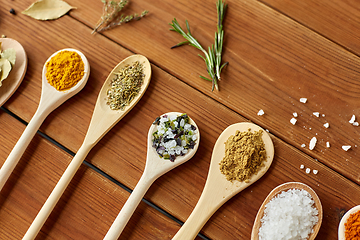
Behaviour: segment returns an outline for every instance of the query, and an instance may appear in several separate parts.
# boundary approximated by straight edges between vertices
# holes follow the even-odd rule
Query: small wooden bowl
[[[360,210],[360,205],[359,205],[352,208],[348,211],[346,213],[342,218],[339,224],[338,231],[338,240],[345,240],[345,224],[347,221],[350,215]]]
[[[259,230],[261,226],[261,221],[260,221],[264,214],[265,205],[272,199],[277,195],[283,191],[286,191],[290,189],[299,189],[306,190],[312,197],[315,203],[315,207],[317,208],[318,212],[318,221],[314,227],[313,231],[310,235],[308,239],[311,240],[315,239],[316,236],[321,226],[323,216],[323,212],[321,203],[319,198],[315,192],[315,191],[305,184],[298,182],[289,182],[281,185],[280,185],[272,190],[266,198],[260,208],[256,216],[254,224],[252,229],[251,240],[258,240],[259,238],[258,236]]]

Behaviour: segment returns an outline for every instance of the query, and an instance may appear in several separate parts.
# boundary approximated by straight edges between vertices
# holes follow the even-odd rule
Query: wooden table
[[[4,162],[35,112],[39,102],[41,91],[41,75],[43,64],[52,53],[63,48],[74,48],[83,52],[90,62],[91,75],[84,89],[49,115],[32,141],[0,194],[0,239],[21,239],[81,144],[86,133],[99,90],[112,68],[125,57],[136,53],[145,55],[151,61],[153,74],[149,88],[135,108],[112,129],[91,151],[40,232],[37,239],[102,239],[142,174],[146,156],[146,140],[148,129],[157,116],[170,111],[186,112],[196,121],[201,133],[201,142],[197,153],[191,160],[158,179],[149,190],[119,239],[171,239],[194,208],[205,184],[213,146],[221,132],[232,123],[252,121],[270,132],[275,146],[275,157],[271,168],[259,181],[231,199],[216,212],[202,229],[198,239],[249,239],[256,214],[262,202],[271,190],[282,183],[292,181],[302,182],[313,188],[320,197],[324,212],[323,222],[317,239],[336,239],[338,225],[342,215],[353,206],[360,204],[360,163],[359,128],[348,123],[354,113],[360,119],[360,37],[360,6],[356,0],[300,1],[270,0],[227,0],[228,10],[224,23],[225,37],[223,60],[230,63],[223,72],[219,91],[211,91],[211,83],[200,79],[198,75],[206,75],[205,65],[197,49],[187,46],[174,49],[169,48],[184,39],[169,29],[169,24],[174,17],[185,27],[185,19],[189,21],[194,36],[206,47],[212,45],[216,24],[215,0],[169,1],[132,0],[124,13],[140,12],[146,9],[150,12],[144,19],[118,27],[100,34],[90,34],[101,14],[102,4],[100,0],[67,0],[74,8],[70,13],[55,21],[38,21],[20,13],[34,1],[3,1],[0,11],[0,33],[17,40],[24,46],[28,57],[28,70],[22,83],[17,91],[0,110],[0,164]],[[316,135],[318,140],[315,150],[309,150],[309,140]],[[294,112],[298,113],[296,125],[289,123]],[[318,170],[318,174],[306,173],[305,168]],[[342,145],[352,145],[349,151],[342,150]],[[256,115],[261,108],[266,113],[262,116]],[[308,99],[305,104],[298,100],[303,97]],[[319,112],[321,117],[316,117],[312,112]],[[330,128],[322,126],[328,121]],[[9,12],[12,7],[17,15]]]

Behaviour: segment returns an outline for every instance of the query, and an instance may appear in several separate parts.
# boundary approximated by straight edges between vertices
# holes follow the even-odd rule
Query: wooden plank
[[[360,8],[358,2],[353,0],[343,1],[332,0],[320,2],[311,0],[301,1],[288,1],[260,0],[265,4],[300,23],[312,30],[337,43],[352,52],[358,55],[360,54],[360,40],[357,34],[360,24],[359,18],[360,14]]]
[[[159,2],[135,1],[129,6],[128,12],[137,12],[147,8],[151,13],[139,22],[130,23],[104,33],[108,37],[129,49],[146,55],[156,65],[200,91],[245,117],[259,124],[290,144],[300,149],[302,144],[308,146],[311,138],[317,136],[318,146],[311,152],[307,147],[303,151],[356,182],[360,181],[357,171],[359,164],[355,159],[359,155],[357,129],[348,122],[353,114],[359,115],[359,104],[357,100],[359,96],[360,58],[335,43],[336,39],[330,40],[271,8],[257,1],[229,1],[228,13],[225,20],[225,47],[223,59],[231,64],[224,70],[219,92],[211,92],[210,83],[202,80],[197,76],[206,74],[204,62],[196,55],[200,53],[196,48],[187,46],[170,50],[170,46],[183,40],[181,36],[168,30],[171,21],[175,16],[185,29],[184,19],[189,20],[193,35],[206,47],[212,43],[216,22],[215,1],[184,1],[180,2],[164,1]],[[95,9],[79,0],[72,3],[82,9],[70,15],[93,27],[100,15],[101,2],[94,2]],[[297,112],[299,116],[297,124],[293,126],[290,122],[293,112]],[[334,13],[330,8],[321,9],[323,15],[328,14],[330,18]],[[346,152],[342,151],[342,145],[351,145],[353,150]],[[309,99],[305,105],[298,101],[302,96]],[[262,118],[256,115],[261,108],[266,112]],[[316,118],[312,112],[319,112],[326,117]],[[327,122],[331,124],[329,130],[322,126]],[[326,142],[330,142],[331,148],[326,148]],[[309,5],[313,2],[306,1]],[[93,12],[98,8],[98,13]]]
[[[229,26],[226,58],[235,62],[226,69],[220,92],[211,94],[209,84],[198,79],[198,75],[204,67],[192,48],[172,51],[167,47],[179,41],[179,37],[168,32],[166,24],[176,15],[184,16],[206,36],[202,39],[212,39],[212,27],[211,6],[198,1],[193,4],[199,7],[199,12],[195,14],[190,3],[174,3],[164,2],[160,5],[143,2],[142,8],[150,7],[154,14],[135,24],[125,25],[121,32],[113,31],[106,35],[135,52],[146,54],[154,64],[152,82],[144,97],[130,114],[111,130],[89,154],[88,160],[132,189],[140,177],[145,163],[146,143],[146,134],[150,124],[160,114],[173,110],[186,112],[198,123],[202,136],[201,144],[198,152],[192,160],[162,177],[152,186],[145,197],[175,216],[184,221],[195,205],[204,185],[212,148],[219,134],[230,124],[247,120],[242,115],[275,133],[276,156],[273,167],[265,177],[253,186],[231,200],[216,213],[204,228],[204,233],[213,239],[228,239],[249,238],[252,224],[261,202],[272,188],[286,181],[302,181],[314,188],[323,202],[325,215],[324,222],[327,232],[322,228],[318,237],[336,238],[338,214],[337,209],[346,209],[357,204],[358,186],[342,177],[290,145],[299,147],[315,128],[321,129],[322,122],[310,115],[321,107],[331,123],[331,138],[339,143],[348,137],[334,124],[340,120],[346,131],[353,130],[338,114],[346,115],[347,108],[336,109],[354,102],[357,92],[347,92],[345,87],[336,92],[336,86],[348,80],[350,88],[355,84],[357,58],[298,24],[257,2],[231,1],[232,8],[227,19]],[[4,14],[4,34],[21,39],[33,64],[18,92],[5,106],[28,121],[35,110],[40,93],[39,81],[42,64],[50,54],[60,48],[72,46],[82,50],[89,59],[92,67],[91,77],[85,89],[51,115],[40,129],[76,153],[81,143],[91,116],[92,107],[104,79],[113,66],[131,52],[98,34],[93,36],[83,23],[98,19],[87,15],[89,7],[73,4],[79,7],[83,15],[82,24],[66,16],[56,21],[39,22],[20,15],[15,17]],[[357,163],[352,163],[348,166],[340,166],[345,154],[332,146],[323,157],[318,147],[314,152],[306,151],[327,164],[339,164],[338,170],[349,176],[354,176]],[[300,164],[319,170],[318,176],[307,175],[299,170]],[[349,57],[355,74],[345,72],[341,67]],[[288,122],[294,110],[300,114],[298,125],[293,126]],[[304,106],[298,100],[305,92],[310,101]],[[318,96],[312,96],[321,88],[314,83],[314,78],[323,86],[327,86]],[[322,78],[328,70],[333,82],[328,82]],[[260,118],[256,114],[261,107],[267,113]],[[308,41],[310,48],[304,51],[303,41]],[[21,7],[30,1],[16,2]],[[356,133],[349,132],[355,143]],[[301,121],[306,125],[308,129],[302,129]],[[304,63],[308,64],[309,70],[303,68]],[[206,17],[201,21],[197,14]],[[46,33],[35,31],[43,28]],[[57,38],[59,31],[64,38]],[[145,26],[154,26],[154,31]],[[343,74],[341,80],[337,71]],[[174,78],[165,71],[181,79]],[[328,109],[336,111],[328,114]],[[210,15],[204,14],[207,8]],[[284,38],[286,32],[291,33]],[[332,106],[324,107],[325,103]],[[356,155],[355,151],[348,153]],[[150,47],[145,43],[150,42]]]
[[[53,211],[39,234],[40,239],[102,239],[130,194],[93,170],[83,165],[73,179]],[[63,172],[72,157],[71,156],[37,135],[27,150],[2,190],[0,194],[0,234],[3,239],[19,239],[23,236]],[[137,210],[120,239],[169,239],[177,230],[179,225],[142,201]],[[1,165],[3,163],[22,132],[25,126],[1,110],[0,119]]]

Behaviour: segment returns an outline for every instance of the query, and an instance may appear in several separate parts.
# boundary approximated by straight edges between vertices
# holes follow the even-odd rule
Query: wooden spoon
[[[25,51],[23,47],[20,43],[13,39],[9,38],[0,38],[1,46],[2,50],[13,48],[16,52],[16,57],[15,64],[12,69],[8,77],[2,82],[2,86],[0,88],[0,107],[8,100],[20,85],[25,75],[27,67],[27,56]]]
[[[118,122],[132,109],[144,94],[149,84],[151,76],[151,66],[147,58],[141,55],[132,55],[121,62],[114,68],[107,78],[100,91],[89,127],[83,143],[65,171],[57,184],[41,209],[28,230],[23,238],[24,239],[34,239],[38,233],[58,201],[88,153],[97,142]],[[129,106],[126,106],[124,110],[111,110],[107,103],[107,91],[110,86],[110,81],[114,78],[116,73],[127,65],[136,62],[134,61],[139,61],[144,67],[145,78],[140,91],[136,97],[132,101]]]
[[[339,224],[338,231],[338,240],[345,240],[345,224],[350,216],[350,215],[355,213],[359,211],[360,211],[360,205],[359,205],[352,208],[348,211],[346,213],[342,218]]]
[[[317,208],[318,212],[318,221],[308,239],[309,240],[314,240],[321,226],[323,214],[322,207],[320,200],[315,191],[308,186],[302,183],[298,182],[289,182],[281,185],[280,185],[271,191],[264,201],[259,210],[256,216],[254,224],[252,229],[251,240],[258,240],[259,238],[258,234],[261,226],[261,221],[260,221],[264,214],[265,205],[273,198],[277,195],[283,191],[286,191],[290,189],[298,189],[305,190],[310,193],[315,203],[315,207]]]
[[[80,51],[73,49],[64,49],[56,52],[48,58],[44,65],[42,73],[42,89],[40,101],[39,105],[33,117],[28,124],[23,133],[11,152],[3,165],[0,170],[0,190],[2,189],[5,183],[20,159],[29,144],[37,131],[47,116],[55,109],[68,99],[73,96],[81,90],[85,85],[87,81],[89,76],[90,68],[89,64],[86,58]],[[59,91],[49,84],[46,77],[46,63],[54,56],[61,51],[65,51],[65,50],[77,52],[81,57],[84,64],[84,75],[82,79],[75,86],[68,90],[64,91]],[[5,79],[4,82],[7,80],[9,79]]]
[[[274,147],[271,139],[268,133],[263,130],[262,138],[265,145],[267,155],[265,165],[258,173],[250,178],[248,182],[241,182],[237,181],[229,182],[226,178],[220,171],[219,163],[225,155],[225,143],[230,136],[235,134],[238,129],[241,132],[247,131],[251,128],[251,132],[262,130],[259,126],[251,123],[245,122],[234,124],[225,129],[216,141],[213,151],[208,175],[204,189],[197,204],[188,219],[173,238],[173,240],[194,239],[203,226],[216,210],[232,197],[252,184],[265,174],[272,162],[274,155]]]
[[[190,149],[188,153],[183,156],[178,156],[174,162],[169,161],[164,159],[160,157],[152,145],[153,134],[157,129],[157,125],[152,125],[149,130],[148,134],[147,145],[147,156],[145,168],[142,176],[128,199],[113,223],[106,235],[104,239],[109,240],[114,240],[118,239],[121,233],[143,197],[151,185],[157,178],[192,158],[196,152],[198,148],[200,141],[200,135],[199,130],[197,126],[194,121],[190,117],[190,124],[194,125],[197,129],[197,140],[195,145],[193,149]],[[166,115],[175,115],[179,116],[182,113],[174,112],[163,114]]]

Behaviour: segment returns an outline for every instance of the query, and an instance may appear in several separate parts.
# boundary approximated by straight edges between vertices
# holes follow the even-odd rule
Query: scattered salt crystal
[[[290,121],[294,126],[296,124],[297,120],[298,119],[293,118],[292,117]]]
[[[304,164],[300,165],[300,169],[304,169],[304,165],[302,165]]]
[[[309,174],[311,170],[309,169],[311,168],[306,168],[306,173]]]
[[[267,129],[264,130],[269,133],[270,131]]]
[[[311,196],[307,191],[298,189],[291,189],[287,191],[283,191],[268,202],[265,206],[264,215],[261,219],[261,226],[259,230],[259,239],[262,240],[277,239],[275,240],[284,239],[307,239],[311,233],[313,228],[318,221],[318,211],[314,205],[314,201]]]
[[[264,114],[264,112],[261,108],[257,114],[259,116],[265,115]]]
[[[306,146],[306,144],[302,144],[301,147],[305,148]]]
[[[359,126],[359,122],[354,122],[353,125],[355,126]]]
[[[315,174],[315,176],[318,172],[318,170],[313,170],[313,174]]]
[[[326,142],[326,147],[329,148],[330,148],[330,143],[328,142]]]
[[[293,115],[294,117],[298,117],[298,116],[297,112],[294,112]]]
[[[325,117],[325,114],[322,114],[322,117]]]
[[[320,114],[319,112],[313,112],[313,116],[314,114],[317,118],[318,116],[319,118]]]
[[[307,102],[307,98],[300,98],[300,102],[305,103]]]
[[[309,149],[312,150],[313,150],[316,144],[317,140],[316,136],[315,138],[314,136],[310,141],[309,145]]]
[[[344,151],[348,151],[351,147],[350,145],[343,145],[342,148]]]
[[[351,120],[350,118],[349,123],[353,124],[355,121],[355,115],[352,115]]]
[[[329,128],[329,123],[325,123],[323,126],[326,128]]]

